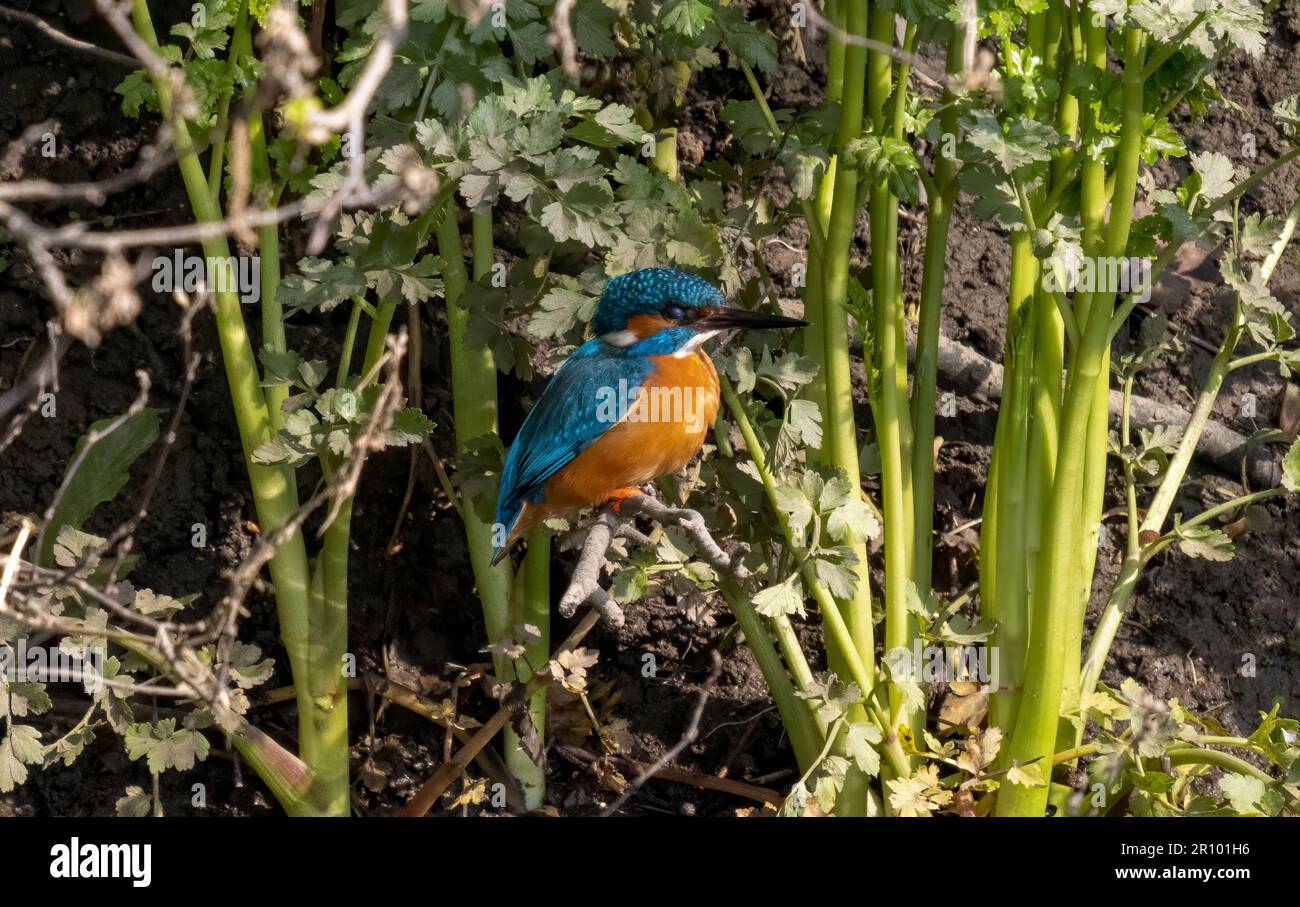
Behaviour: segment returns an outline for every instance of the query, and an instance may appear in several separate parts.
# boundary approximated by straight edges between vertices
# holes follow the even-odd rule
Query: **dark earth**
[[[1292,715],[1300,698],[1300,618],[1294,606],[1300,581],[1300,501],[1270,502],[1271,527],[1237,538],[1237,559],[1223,564],[1165,554],[1146,572],[1103,679],[1116,685],[1127,676],[1238,733],[1247,733],[1276,700]],[[720,601],[700,613],[668,597],[652,596],[630,607],[622,630],[599,628],[585,642],[600,652],[593,700],[603,720],[625,720],[634,756],[650,762],[682,736],[709,668],[709,651],[725,641],[724,667],[704,713],[699,740],[675,760],[683,768],[783,790],[795,779],[795,766],[757,668],[746,650],[723,638],[732,622]],[[350,640],[360,664],[439,699],[457,666],[481,661],[483,631],[460,523],[421,456],[414,498],[392,554],[385,553],[406,484],[409,455],[399,449],[379,455],[367,465],[354,517]],[[208,316],[195,326],[203,363],[150,513],[138,535],[135,583],[173,594],[199,593],[210,603],[223,593],[226,572],[249,551],[256,528],[213,326]],[[0,179],[41,177],[58,181],[99,179],[130,165],[152,137],[154,125],[125,118],[112,91],[125,70],[54,44],[25,25],[0,18],[0,134],[6,142],[45,119],[58,125],[58,155],[52,160],[30,153]],[[184,377],[176,307],[164,298],[147,299],[137,323],[111,333],[97,350],[76,345],[62,363],[55,417],[31,419],[4,457],[0,477],[0,517],[43,512],[55,491],[75,443],[91,422],[123,411],[137,394],[136,369],[153,374],[152,405],[172,411]],[[1300,0],[1289,0],[1272,14],[1267,50],[1260,61],[1232,55],[1216,77],[1219,88],[1241,109],[1219,107],[1183,133],[1191,151],[1219,150],[1244,166],[1243,135],[1253,133],[1260,162],[1285,149],[1267,110],[1300,87]],[[351,703],[356,812],[380,815],[402,805],[442,759],[442,730],[426,720],[358,693]],[[943,333],[993,359],[1000,359],[1008,272],[1006,238],[960,209],[952,226]],[[73,767],[40,770],[12,795],[0,795],[0,815],[111,815],[126,786],[151,784],[144,764],[130,762],[108,729]],[[996,404],[961,398],[956,417],[939,419],[938,528],[946,531],[979,516]],[[215,738],[213,753],[189,774],[165,773],[161,795],[168,814],[270,814],[278,810],[260,784]],[[0,391],[11,386],[42,355],[47,307],[22,256],[8,256],[0,280]],[[609,797],[580,754],[597,748],[572,697],[552,709],[562,726],[551,728],[548,809],[564,814],[598,811]],[[1178,330],[1217,346],[1232,300],[1212,265],[1196,259],[1163,286],[1159,301]],[[719,70],[697,75],[682,114],[682,164],[692,166],[730,141],[717,113],[726,100],[747,96],[740,74]],[[130,227],[187,222],[190,213],[178,176],[172,170],[77,216]],[[1231,375],[1214,416],[1244,435],[1278,424],[1284,380],[1265,365]],[[726,814],[756,805],[735,796],[657,780],[646,785],[625,808],[631,813]],[[441,314],[428,309],[421,365],[424,411],[444,429],[451,425],[447,350]],[[1142,376],[1136,393],[1187,408],[1212,354],[1190,342],[1184,354]],[[26,8],[64,31],[106,47],[118,46],[85,0],[38,0]],[[772,87],[774,108],[818,103],[819,63],[797,59],[787,51]],[[1240,478],[1198,467],[1178,507],[1192,513],[1240,489]],[[1243,208],[1281,215],[1291,202],[1300,168],[1293,162],[1250,194]],[[935,573],[939,593],[954,593],[974,579],[971,550],[960,542],[939,549]],[[241,636],[281,659],[270,596],[255,589]],[[139,463],[124,494],[98,511],[87,529],[105,534],[131,514],[148,466]],[[1111,522],[1110,545],[1100,550],[1091,614],[1099,613],[1117,571],[1123,519]],[[1273,277],[1273,293],[1294,312],[1300,304],[1300,252],[1293,244]],[[255,698],[254,722],[291,746],[295,719],[292,707]],[[327,353],[342,323],[290,326],[290,347]],[[903,220],[902,239],[909,294],[919,284],[923,223]],[[65,728],[84,708],[76,697],[56,692],[53,719]],[[763,251],[779,280],[796,254],[770,241]],[[476,693],[463,706],[482,720],[494,705]],[[564,554],[552,571],[558,598],[570,562]],[[209,792],[205,807],[192,805],[190,785],[202,781]],[[67,217],[52,206],[29,211],[49,224]],[[207,548],[189,544],[195,522],[207,527]],[[67,264],[90,277],[98,264],[73,258]],[[448,458],[450,432],[439,430],[434,445]],[[641,676],[646,653],[655,656],[657,676]],[[1254,417],[1242,415],[1247,392],[1257,400]],[[1255,676],[1242,676],[1243,657],[1254,656]],[[552,638],[561,639],[571,623],[557,618]],[[289,682],[283,668],[263,690]],[[785,238],[800,249],[803,239],[793,227]],[[1106,507],[1121,502],[1113,480]],[[318,478],[304,470],[304,496]]]

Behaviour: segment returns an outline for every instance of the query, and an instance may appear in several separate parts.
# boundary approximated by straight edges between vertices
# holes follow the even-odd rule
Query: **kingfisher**
[[[496,510],[497,537],[505,536],[494,548],[494,565],[541,520],[579,508],[612,502],[616,509],[625,498],[641,493],[638,486],[684,467],[699,451],[716,416],[720,398],[717,372],[703,345],[720,332],[738,329],[790,328],[806,326],[802,320],[725,306],[723,293],[705,279],[673,269],[649,267],[616,277],[606,283],[592,323],[593,337],[570,354],[531,409],[505,459]]]

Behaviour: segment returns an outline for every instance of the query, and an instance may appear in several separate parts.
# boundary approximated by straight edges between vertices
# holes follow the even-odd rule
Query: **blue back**
[[[514,524],[526,502],[537,504],[543,501],[546,481],[584,451],[614,424],[601,404],[611,391],[618,394],[621,379],[626,382],[627,394],[634,394],[654,368],[651,358],[609,344],[597,337],[578,348],[553,377],[525,420],[508,453],[502,474],[495,520],[508,529]]]

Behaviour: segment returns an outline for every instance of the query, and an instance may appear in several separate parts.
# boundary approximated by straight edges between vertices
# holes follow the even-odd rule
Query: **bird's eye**
[[[679,321],[683,319],[686,313],[683,307],[675,305],[669,305],[664,310],[664,314],[667,319],[674,321]]]

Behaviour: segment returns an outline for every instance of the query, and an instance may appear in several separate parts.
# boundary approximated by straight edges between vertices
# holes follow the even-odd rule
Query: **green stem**
[[[314,787],[328,816],[348,816],[350,811],[347,680],[343,670],[347,649],[347,582],[352,500],[350,496],[339,502],[335,518],[325,532],[322,550],[312,576],[311,607],[310,682],[312,693],[312,708],[306,719],[311,722],[320,747],[312,766],[315,774]],[[328,475],[332,466],[322,461]]]
[[[339,360],[336,371],[336,385],[343,386],[350,375],[351,363],[359,327],[360,318],[364,310],[364,306],[361,298],[353,298],[348,321],[341,347]]]
[[[551,541],[548,531],[543,527],[530,532],[524,563],[517,577],[517,592],[512,623],[532,625],[540,631],[540,637],[526,645],[525,657],[514,663],[514,672],[519,683],[527,683],[532,675],[531,664],[544,664],[549,657],[550,629],[550,571]],[[544,763],[534,763],[513,730],[507,730],[506,762],[511,773],[520,783],[526,807],[531,810],[541,808],[545,794],[545,780]],[[539,752],[544,745],[546,718],[546,689],[541,689],[528,700],[528,711],[536,736],[536,746]]]
[[[955,160],[941,154],[936,163],[934,184],[942,189],[929,195],[923,273],[920,294],[911,414],[913,433],[912,449],[913,540],[914,576],[919,591],[927,592],[932,583],[934,487],[934,451],[938,356],[941,315],[946,273],[946,257],[952,209],[957,193]],[[961,72],[964,29],[954,25],[948,48],[947,71],[952,78]],[[945,91],[943,111],[940,115],[942,132],[957,136],[957,114],[950,91]]]
[[[470,313],[459,304],[470,277],[461,248],[461,238],[455,206],[450,204],[438,222],[436,234],[443,271],[451,362],[455,436],[459,451],[467,452],[471,441],[498,432],[497,367],[489,347],[472,347],[467,341]],[[492,567],[494,526],[481,518],[472,502],[468,501],[462,511],[472,567],[483,612],[487,640],[496,642],[504,638],[510,627],[513,581],[509,559]],[[545,778],[541,766],[534,764],[513,731],[505,732],[504,753],[512,772],[526,775],[518,779],[522,786],[540,790]],[[472,213],[475,274],[486,274],[492,266],[491,210]],[[494,657],[496,674],[505,681],[515,678],[515,665],[502,657]]]
[[[808,771],[815,763],[825,741],[824,731],[818,725],[804,700],[800,699],[766,631],[761,619],[738,584],[725,580],[719,588],[742,632],[769,689],[788,735],[801,771]]]
[[[279,224],[271,223],[257,228],[259,259],[260,304],[263,348],[275,353],[287,352],[283,306],[278,296],[281,273]],[[247,122],[251,175],[255,186],[271,187],[270,165],[262,114],[254,111]],[[236,24],[231,41],[230,59],[232,67],[239,58],[252,58],[251,22],[245,14]],[[274,430],[278,431],[283,425],[283,404],[289,394],[289,386],[277,384],[265,388],[268,410]],[[214,147],[209,179],[213,199],[219,198],[221,158],[225,142],[220,142]],[[273,206],[278,198],[278,192],[266,201]],[[252,93],[255,89],[251,85],[247,92]],[[246,14],[246,1],[242,6]]]
[[[1192,764],[1207,765],[1254,778],[1266,784],[1272,784],[1275,780],[1265,772],[1237,756],[1216,750],[1193,747],[1169,749],[1165,754],[1172,765],[1185,765]]]
[[[297,508],[296,480],[292,469],[259,465],[252,460],[252,451],[273,436],[273,424],[261,386],[260,373],[243,317],[240,301],[232,290],[216,291],[214,306],[219,341],[259,522],[264,534],[276,530]],[[268,566],[275,592],[281,635],[290,663],[300,716],[310,716],[312,708],[309,674],[309,572],[305,545],[301,532],[296,529],[277,549]],[[196,220],[202,224],[223,220],[218,201],[210,194],[207,179],[192,142],[188,124],[174,113],[169,80],[165,77],[154,78],[161,114],[172,125],[172,141],[182,179]],[[158,44],[146,0],[133,0],[132,15],[136,31],[149,46],[157,50]],[[310,720],[299,721],[300,750],[310,768],[319,749]],[[229,247],[224,235],[206,239],[201,245],[207,258],[228,259]]]
[[[1089,585],[1080,564],[1083,528],[1095,522],[1093,513],[1079,513],[1084,494],[1088,426],[1109,345],[1108,332],[1115,294],[1097,293],[1090,302],[1083,339],[1068,382],[1061,431],[1063,441],[1045,523],[1044,549],[1037,565],[1036,597],[1030,623],[1032,628],[1027,661],[1025,688],[1010,747],[1009,758],[1020,765],[1049,761],[1055,751],[1070,625],[1078,616],[1077,595]],[[1127,246],[1141,150],[1143,85],[1140,76],[1144,60],[1145,34],[1136,28],[1128,28],[1125,39],[1121,133],[1116,158],[1116,177],[1111,219],[1104,232],[1106,252],[1117,257]],[[1043,815],[1049,786],[1032,787],[1012,785],[999,790],[998,815]],[[1104,173],[1099,192],[1096,180],[1085,180],[1085,205],[1104,195]],[[1104,32],[1099,40],[1104,54]]]
[[[1029,233],[1022,230],[1011,235],[1011,274],[1004,367],[1004,394],[995,435],[996,495],[986,499],[983,529],[985,541],[994,547],[996,585],[981,596],[987,615],[997,627],[992,641],[1000,653],[1000,688],[990,698],[990,722],[1009,736],[1013,729],[1024,677],[1026,648],[1029,635],[1029,612],[1026,537],[1030,515],[1025,511],[1028,487],[1029,423],[1034,360],[1032,310],[1037,269]]]
[[[851,166],[837,169],[823,265],[824,332],[821,363],[826,385],[823,450],[826,462],[845,471],[851,489],[860,489],[860,472],[849,357],[847,300],[850,250],[856,219],[857,173]],[[874,656],[874,645],[866,541],[851,537],[846,542],[855,555],[858,578],[853,599],[847,603],[845,618],[859,662],[870,663]],[[862,130],[867,54],[863,46],[852,44],[845,48],[843,93],[838,142],[841,150],[860,135]],[[864,37],[867,23],[865,4],[846,4],[847,32]]]

